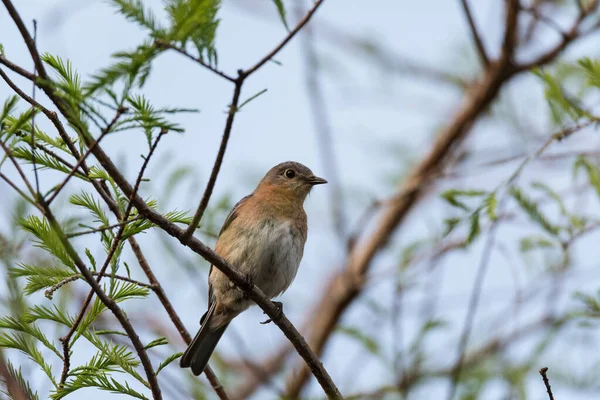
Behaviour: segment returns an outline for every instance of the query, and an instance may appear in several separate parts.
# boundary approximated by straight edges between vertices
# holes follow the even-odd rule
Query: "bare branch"
[[[551,388],[549,380],[547,376],[548,367],[544,367],[539,370],[540,375],[541,375],[549,397],[549,400],[554,400],[554,397]]]
[[[206,63],[201,59],[192,55],[185,50],[173,44],[168,42],[161,39],[155,40],[155,45],[159,48],[164,48],[171,49],[183,55],[204,67],[208,69],[214,73],[231,82],[236,83],[237,79],[232,77],[212,66]]]
[[[235,115],[237,111],[243,80],[244,79],[241,72],[235,85],[231,104],[230,105],[223,135],[218,153],[207,185],[196,212],[195,213],[191,222],[185,233],[185,237],[191,237],[198,226],[212,194],[223,160],[232,128]]]
[[[242,74],[245,78],[249,76],[261,67],[270,60],[292,39],[302,28],[310,20],[313,15],[322,4],[325,0],[317,0],[309,11],[305,15],[281,42],[269,53],[259,61],[255,65],[244,71]]]
[[[489,59],[482,41],[482,37],[478,31],[469,6],[467,0],[461,0],[461,4],[469,25],[471,31],[471,35],[474,42],[476,46],[478,54],[484,67],[489,64]]]

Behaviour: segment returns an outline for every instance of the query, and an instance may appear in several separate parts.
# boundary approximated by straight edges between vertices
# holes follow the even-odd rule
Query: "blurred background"
[[[529,69],[508,76],[486,106],[469,117],[463,138],[429,178],[419,182],[419,197],[373,257],[354,298],[349,301],[325,342],[321,359],[335,382],[347,398],[420,399],[547,399],[539,369],[546,366],[556,399],[600,399],[594,300],[598,291],[598,193],[583,169],[574,175],[574,165],[582,153],[590,166],[596,166],[600,141],[592,123],[519,167],[554,135],[577,122],[558,117],[546,100],[548,84]],[[302,264],[293,286],[281,297],[286,315],[310,341],[321,302],[336,294],[329,284],[349,264],[349,254],[376,233],[388,206],[443,133],[458,120],[486,76],[461,1],[326,1],[311,21],[277,56],[243,84],[242,100],[267,90],[237,113],[225,159],[199,236],[210,246],[232,204],[251,191],[270,166],[286,160],[300,161],[331,183],[314,189],[305,205],[309,222],[309,235]],[[167,51],[157,57],[142,92],[158,107],[198,108],[200,112],[174,116],[186,131],[163,137],[141,190],[142,195],[157,198],[161,210],[194,210],[203,192],[221,139],[233,86],[179,54]],[[136,47],[148,34],[115,12],[109,1],[16,1],[24,21],[38,20],[38,49],[70,60],[79,73],[86,78],[109,64],[112,53]],[[257,399],[279,398],[295,382],[301,362],[275,324],[261,325],[263,313],[257,306],[233,321],[211,362],[229,395]],[[257,62],[287,34],[273,2],[265,0],[222,0],[216,39],[219,69],[232,74]],[[138,238],[151,266],[189,331],[195,331],[206,306],[208,263],[162,232],[153,229]],[[560,44],[579,14],[578,1],[531,1],[525,4],[519,20],[517,62],[528,63]],[[482,216],[476,236],[467,220],[445,236],[449,218],[464,218],[470,214],[450,204],[448,190],[494,191],[518,171],[513,182],[539,205],[543,217],[564,228],[564,236],[549,237],[542,225],[503,189],[498,194],[497,221]],[[14,224],[14,217],[29,212],[5,182],[0,182],[0,251],[3,262],[0,299],[8,311],[24,282],[9,280],[6,270],[16,263],[45,257]],[[582,29],[591,33],[572,41],[545,68],[593,112],[598,105],[596,93],[584,84],[585,74],[575,62],[582,57],[598,58],[598,13],[594,11]],[[145,341],[165,335],[170,345],[148,351],[155,362],[186,348],[156,298],[128,301],[123,307]],[[506,25],[504,0],[471,1],[470,9],[490,61],[500,57]],[[142,162],[146,138],[135,131],[107,136],[102,145],[133,182]],[[173,362],[159,377],[167,399],[215,398],[205,378],[196,378]],[[28,51],[5,9],[0,10],[0,38],[7,59],[32,70]],[[25,297],[27,304],[58,305],[75,314],[89,289],[82,283],[71,283],[51,301],[41,294]],[[51,388],[45,375],[25,357],[9,349],[3,355],[19,367],[43,399]],[[78,218],[67,197],[81,189],[74,180],[53,205],[61,218]],[[309,2],[284,1],[290,27],[306,12]],[[322,390],[311,375],[298,389],[302,398],[323,398]],[[97,237],[85,236],[76,241],[78,248],[90,248],[100,259],[104,249]],[[80,340],[74,349],[73,362],[86,362],[93,349]],[[84,388],[71,398],[117,398],[115,394]],[[131,265],[131,276],[143,276],[128,248],[121,257]],[[44,330],[54,340],[66,332],[64,328],[43,323]],[[142,3],[164,19],[162,1],[146,0]],[[460,199],[473,211],[485,197],[468,195]],[[46,170],[42,184],[50,189],[59,175]],[[107,314],[97,323],[113,327],[115,318]],[[2,82],[0,92],[2,101],[13,92]],[[29,89],[31,83],[15,75],[15,81]],[[51,125],[39,117],[39,125],[51,131]],[[58,376],[62,363],[53,361]]]

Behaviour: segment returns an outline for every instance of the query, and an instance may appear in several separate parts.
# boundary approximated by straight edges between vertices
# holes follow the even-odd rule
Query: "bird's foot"
[[[250,274],[246,274],[248,275],[245,275],[245,285],[247,289],[251,289],[254,285],[254,278]],[[245,300],[249,299],[249,297],[248,292],[244,290],[243,293],[243,299]]]
[[[275,318],[279,318],[283,313],[283,304],[284,303],[280,302],[273,301],[272,304],[277,308],[277,312],[276,313]],[[272,318],[270,318],[265,321],[259,323],[263,324],[267,324],[271,322],[272,322]],[[267,314],[264,312],[263,312],[263,313]]]

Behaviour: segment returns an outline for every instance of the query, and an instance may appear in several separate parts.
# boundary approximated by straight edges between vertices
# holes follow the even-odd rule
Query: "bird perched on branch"
[[[328,183],[325,179],[315,176],[309,168],[297,162],[284,162],[273,167],[264,177],[253,192],[239,201],[234,207],[226,219],[220,232],[215,251],[222,257],[244,274],[270,298],[276,297],[287,289],[295,277],[302,257],[307,235],[307,218],[303,206],[304,201],[314,185]],[[195,376],[201,374],[217,344],[231,320],[252,305],[253,301],[218,269],[211,266],[209,273],[209,288],[208,311],[202,316],[200,329],[182,356],[180,362],[182,368],[190,367]]]

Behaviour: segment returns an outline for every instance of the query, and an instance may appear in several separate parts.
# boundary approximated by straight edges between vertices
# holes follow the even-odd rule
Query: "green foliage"
[[[111,57],[117,60],[114,64],[104,68],[92,76],[91,81],[84,86],[86,95],[91,95],[101,91],[101,89],[109,88],[122,79],[125,86],[122,97],[125,98],[131,88],[139,87],[143,87],[151,71],[151,63],[155,57],[159,54],[159,50],[150,42],[145,42],[130,51],[121,51],[113,54]],[[122,102],[115,97],[117,103]]]
[[[29,383],[23,376],[21,368],[16,369],[10,361],[6,361],[6,365],[9,377],[12,381],[17,383],[22,393],[23,393],[27,396],[29,400],[39,400],[39,396],[37,392],[32,389]],[[5,395],[12,400],[13,396],[8,391],[4,391],[0,389],[0,393],[6,394]],[[0,382],[4,381],[6,384],[6,379],[0,378]]]
[[[357,328],[351,327],[340,326],[336,328],[337,331],[346,335],[354,339],[360,343],[367,351],[374,355],[380,355],[380,349],[379,344],[376,340]]]
[[[20,227],[31,234],[35,237],[34,242],[35,246],[43,249],[47,251],[73,271],[76,270],[75,266],[67,251],[58,236],[50,226],[46,218],[42,219],[31,215],[26,218],[19,220],[18,223]]]
[[[214,44],[217,29],[219,22],[216,16],[220,6],[220,0],[167,0],[165,8],[169,17],[170,23],[170,27],[167,34],[167,39],[177,43],[184,48],[188,42],[192,43],[198,52],[199,59],[203,59],[206,57],[211,64],[217,62],[217,56]]]
[[[175,353],[170,356],[164,361],[160,363],[156,371],[157,376],[161,370],[167,366],[172,362],[182,356],[184,354],[181,352],[177,352],[179,353]]]
[[[143,1],[139,0],[112,0],[112,3],[116,6],[117,10],[129,20],[138,24],[154,33],[162,30],[154,14],[151,10],[144,7]]]
[[[288,32],[290,30],[286,20],[286,11],[282,0],[272,0],[276,7],[280,18],[283,24]]]
[[[599,198],[600,196],[600,170],[597,165],[593,164],[593,163],[583,156],[579,156],[576,161],[574,165],[574,176],[576,177],[577,173],[581,168],[584,169],[588,177],[589,183],[595,190]]]
[[[46,362],[44,357],[40,351],[36,347],[33,341],[28,338],[23,333],[19,333],[0,331],[0,348],[18,350],[25,354],[41,368],[55,387],[57,382],[52,374],[52,368],[50,364]]]
[[[538,204],[525,195],[521,190],[514,186],[510,188],[510,194],[516,201],[523,211],[525,211],[531,219],[534,222],[552,236],[557,237],[560,231],[560,228],[552,223],[541,211]]]
[[[466,241],[465,245],[471,244],[474,240],[478,238],[481,232],[480,223],[480,216],[479,212],[475,212],[470,216],[469,221],[469,230]]]
[[[538,249],[547,248],[552,248],[557,245],[549,239],[539,236],[532,236],[530,237],[525,237],[520,240],[520,252],[527,252]]]
[[[21,263],[9,270],[9,276],[12,278],[26,277],[27,283],[23,290],[26,295],[30,295],[39,291],[53,286],[74,275],[74,270],[56,266],[49,265],[47,266],[35,266]]]
[[[471,209],[460,199],[463,197],[471,198],[472,197],[478,197],[486,195],[486,192],[482,191],[472,190],[462,190],[450,189],[439,195],[451,205],[455,207],[460,208],[468,212]]]
[[[550,108],[553,121],[557,124],[564,124],[567,120],[576,121],[580,118],[586,116],[590,116],[580,106],[576,104],[575,100],[566,94],[560,82],[553,76],[551,74],[540,69],[538,69],[533,72],[543,81],[545,88],[545,96]]]
[[[600,61],[596,60],[593,60],[589,58],[584,58],[580,60],[579,59],[578,63],[584,70],[586,74],[588,84],[595,87],[600,88]]]

